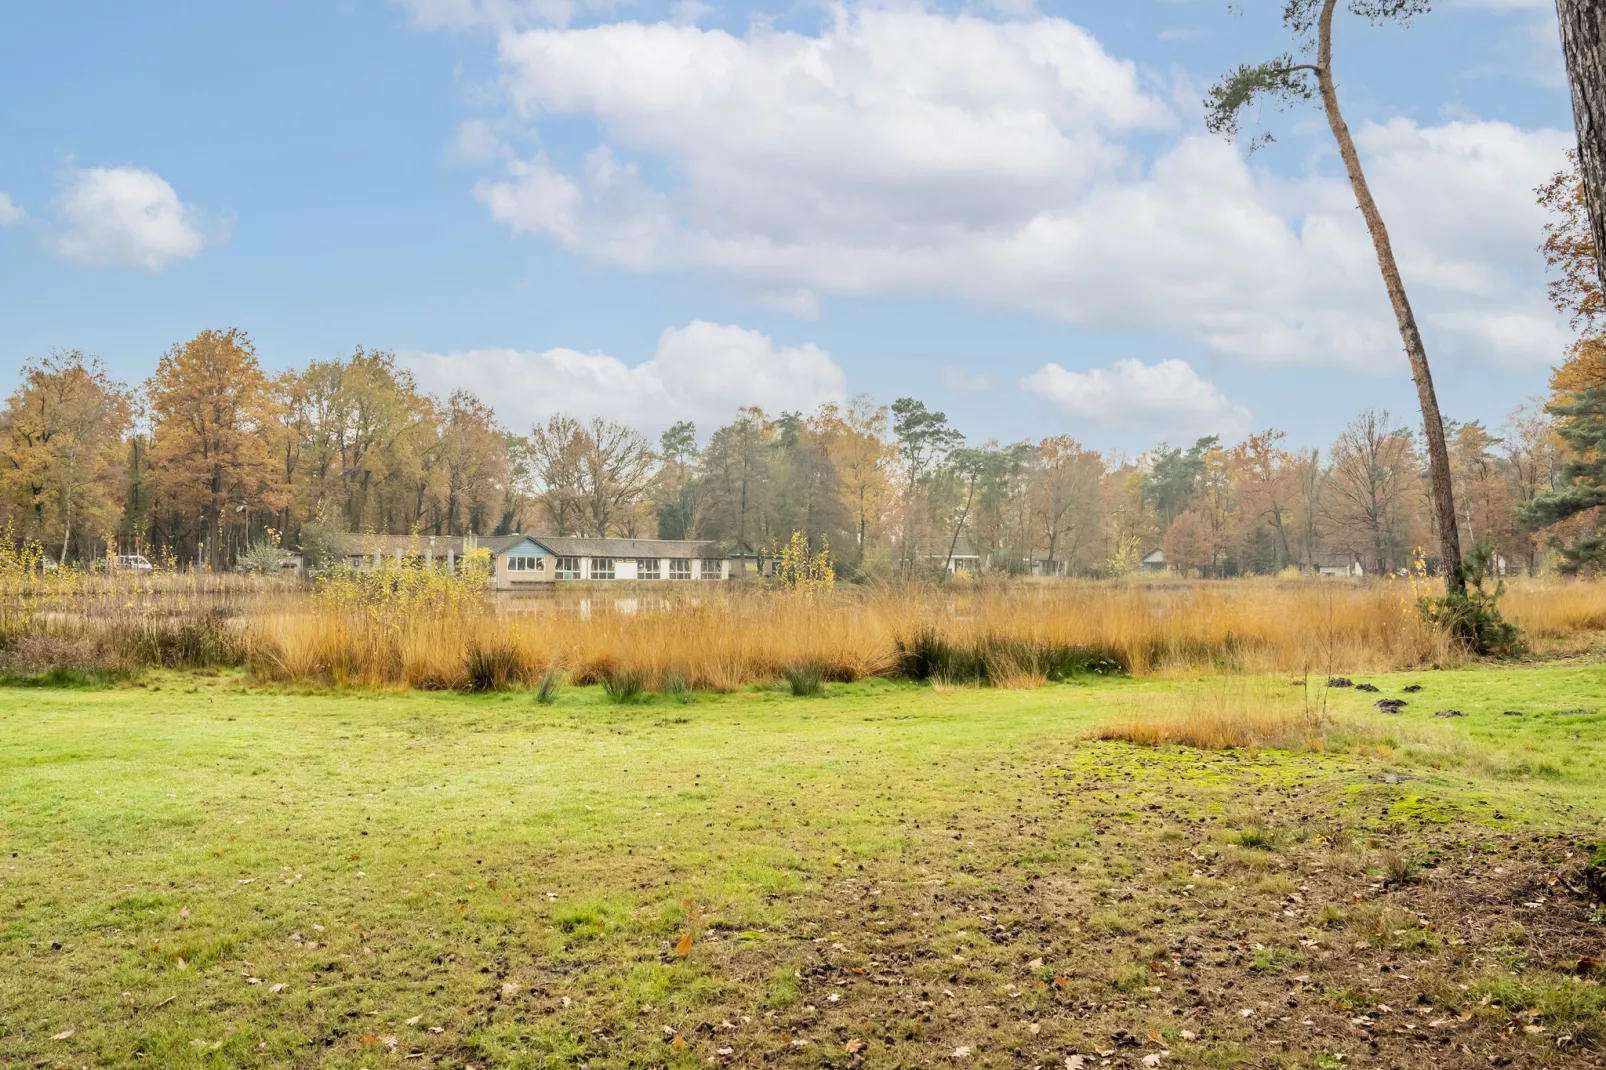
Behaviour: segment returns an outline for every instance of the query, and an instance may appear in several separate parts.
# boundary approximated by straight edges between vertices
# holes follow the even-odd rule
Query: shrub
[[[824,667],[817,662],[807,662],[785,666],[782,671],[793,697],[808,697],[817,696],[823,693]]]
[[[1440,598],[1421,597],[1417,604],[1424,620],[1445,630],[1471,654],[1512,658],[1524,652],[1527,646],[1517,626],[1505,620],[1498,607],[1498,601],[1505,593],[1504,581],[1498,581],[1492,592],[1484,588],[1493,554],[1492,544],[1486,538],[1480,540],[1468,554],[1463,566],[1466,583],[1465,592],[1448,592]]]
[[[555,702],[561,686],[561,678],[557,668],[550,668],[543,676],[536,689],[535,700],[539,705],[550,705]]]

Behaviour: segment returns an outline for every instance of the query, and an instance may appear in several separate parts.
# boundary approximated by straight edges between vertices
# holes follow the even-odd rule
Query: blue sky
[[[1196,101],[1219,71],[1283,49],[1274,0],[1244,0],[1242,16],[1213,0],[975,5],[717,5],[689,0],[588,5],[584,0],[280,0],[272,4],[57,2],[0,8],[0,368],[59,347],[93,352],[129,382],[144,378],[164,348],[207,326],[242,326],[275,369],[372,346],[397,350],[431,390],[477,389],[515,428],[562,407],[659,426],[684,415],[706,430],[740,403],[790,409],[853,393],[922,396],[976,440],[1070,432],[1091,445],[1136,451],[1156,441],[1277,425],[1297,444],[1324,445],[1358,408],[1378,405],[1415,420],[1414,396],[1381,286],[1321,118],[1312,110],[1262,116],[1279,143],[1247,159],[1203,133]],[[1542,389],[1567,333],[1545,302],[1532,186],[1559,166],[1572,130],[1550,0],[1461,0],[1400,31],[1343,19],[1336,58],[1343,102],[1395,235],[1449,416],[1498,425],[1513,405]]]

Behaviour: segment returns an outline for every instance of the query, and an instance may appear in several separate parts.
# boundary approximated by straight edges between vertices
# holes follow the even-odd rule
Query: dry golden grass
[[[346,685],[452,688],[471,687],[470,653],[497,649],[516,662],[518,679],[532,681],[555,667],[583,684],[619,671],[640,674],[653,689],[674,674],[698,689],[724,690],[781,679],[785,666],[808,662],[823,666],[827,680],[849,680],[905,672],[908,651],[934,643],[979,668],[929,674],[951,687],[977,680],[1004,687],[1037,687],[1079,658],[1138,676],[1183,672],[1363,672],[1455,663],[1461,657],[1443,634],[1420,620],[1406,586],[1255,580],[1185,585],[1081,582],[1006,586],[967,591],[920,587],[886,590],[844,589],[809,600],[767,590],[698,589],[671,592],[662,604],[645,610],[623,590],[590,589],[583,599],[558,595],[537,605],[468,603],[437,612],[421,601],[400,609],[310,598],[253,618],[250,627],[253,663],[265,677]]]
[[[842,588],[809,598],[737,585],[577,585],[538,599],[500,600],[486,596],[478,581],[400,567],[379,575],[335,581],[315,592],[279,578],[0,575],[0,632],[19,635],[39,629],[132,634],[154,622],[221,619],[242,639],[251,665],[262,678],[357,687],[472,688],[494,679],[528,684],[555,670],[582,684],[620,673],[639,675],[650,689],[678,677],[694,688],[722,691],[782,679],[787,666],[819,665],[828,681],[911,674],[943,686],[1035,687],[1078,671],[1121,671],[1137,677],[1186,673],[1328,675],[1455,665],[1465,653],[1416,612],[1420,587],[1409,583],[1263,579],[1206,582],[1072,581],[984,584],[967,587]],[[1606,629],[1606,581],[1522,580],[1511,582],[1503,606],[1542,651],[1577,652],[1591,648]]]
[[[1336,725],[1327,712],[1321,687],[1306,691],[1283,687],[1279,693],[1269,681],[1241,680],[1145,699],[1136,711],[1105,721],[1093,729],[1089,738],[1124,741],[1147,746],[1180,745],[1209,750],[1256,749],[1315,751],[1333,750],[1329,736]]]

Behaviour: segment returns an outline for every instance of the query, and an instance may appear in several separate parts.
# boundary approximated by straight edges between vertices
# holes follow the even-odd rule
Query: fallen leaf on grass
[[[518,984],[511,982],[504,982],[501,986],[501,995],[505,997],[514,995],[518,992],[519,988]]]
[[[74,1035],[76,1030],[71,1028],[52,1036],[52,1040],[60,1041],[68,1039]]]
[[[287,987],[287,983],[274,983],[269,989],[270,994],[276,994],[283,991]]]
[[[967,1058],[971,1055],[972,1049],[968,1046],[958,1046],[952,1053],[950,1057],[955,1060]]]
[[[187,905],[182,907],[178,914],[179,920],[187,920],[190,916],[191,912]]]
[[[1086,1057],[1078,1054],[1067,1056],[1065,1060],[1065,1066],[1066,1070],[1084,1070],[1086,1062]]]
[[[857,1038],[853,1038],[846,1043],[845,1049],[848,1054],[855,1054],[865,1049],[866,1043],[863,1039]]]
[[[672,1041],[672,1045],[676,1051],[684,1050],[686,1046],[686,1043],[682,1036],[676,1035]]]
[[[693,934],[689,931],[682,936],[676,946],[676,955],[683,957],[688,956],[693,946]]]
[[[415,1025],[421,1020],[421,1015],[406,1019],[405,1024],[410,1026]]]

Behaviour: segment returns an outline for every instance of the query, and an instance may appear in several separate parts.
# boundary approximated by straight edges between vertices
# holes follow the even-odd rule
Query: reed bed
[[[455,575],[403,564],[328,578],[313,586],[285,578],[178,574],[82,573],[0,558],[0,673],[247,665],[260,679],[359,688],[506,689],[559,679],[582,685],[633,678],[647,691],[728,690],[789,681],[802,670],[827,682],[903,676],[945,686],[1030,687],[1086,674],[1344,674],[1454,665],[1467,657],[1443,631],[1423,621],[1415,606],[1421,583],[1262,579],[1184,583],[1061,581],[950,587],[845,588],[802,594],[748,585],[577,586],[534,600],[490,597],[473,566]],[[1574,653],[1592,648],[1606,629],[1606,580],[1525,580],[1512,583],[1502,605],[1542,650]]]
[[[623,672],[640,678],[646,688],[660,691],[671,678],[698,689],[721,691],[787,679],[798,666],[814,666],[826,681],[848,681],[877,676],[903,676],[948,685],[1027,687],[1084,674],[1151,675],[1201,671],[1231,673],[1377,671],[1456,663],[1462,657],[1443,633],[1422,621],[1404,587],[1264,581],[1185,585],[1082,583],[1007,586],[970,591],[923,587],[841,590],[808,598],[771,590],[698,591],[644,611],[628,599],[623,610],[595,589],[584,601],[556,599],[531,613],[469,599],[447,610],[419,600],[406,608],[312,599],[250,622],[251,664],[266,679],[315,681],[340,686],[472,689],[477,687],[529,685],[557,670],[579,684],[604,682]]]

